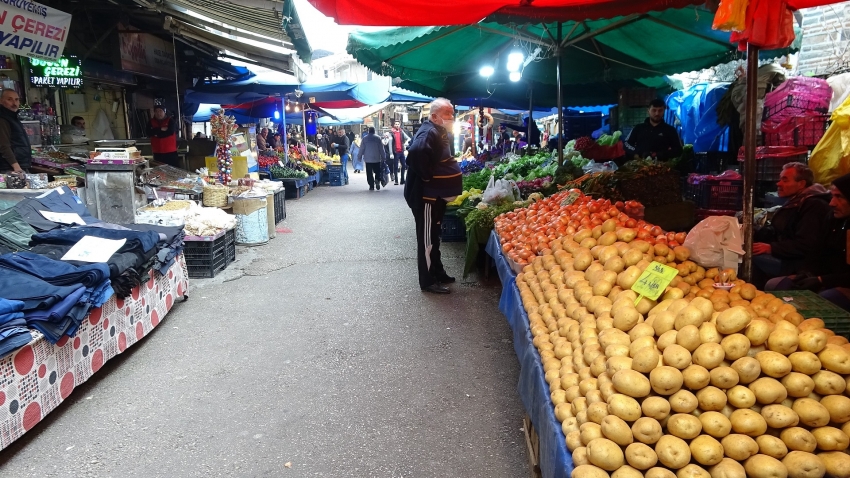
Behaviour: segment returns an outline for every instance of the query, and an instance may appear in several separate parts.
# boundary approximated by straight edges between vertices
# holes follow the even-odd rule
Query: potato
[[[645,474],[645,478],[675,478],[677,475],[670,470],[664,468],[658,467],[654,467],[648,470],[647,470]]]
[[[796,372],[792,372],[782,378],[781,382],[788,392],[788,395],[795,398],[807,397],[815,388],[815,381],[808,375]]]
[[[686,390],[680,390],[669,397],[669,408],[678,413],[689,413],[695,410],[698,405],[698,400],[694,394]]]
[[[662,352],[669,346],[675,344],[677,335],[677,331],[673,330],[670,330],[659,336],[657,342],[657,346],[658,350]]]
[[[679,413],[671,416],[667,422],[667,431],[674,436],[685,439],[692,439],[698,436],[702,430],[702,425],[699,419],[689,414]]]
[[[739,409],[732,412],[730,419],[733,429],[737,433],[744,434],[750,436],[758,436],[765,433],[767,429],[767,424],[765,420],[761,415],[750,409]]]
[[[572,453],[572,457],[574,466],[588,465],[590,462],[587,453],[586,447],[580,447],[575,449]]]
[[[638,409],[638,413],[636,418],[626,421],[632,421],[640,417],[640,412],[642,411],[644,416],[650,417],[659,420],[663,420],[669,415],[671,407],[668,401],[661,397],[647,397],[643,402]]]
[[[690,464],[680,469],[676,473],[676,478],[711,478],[711,475],[703,468],[695,464]]]
[[[833,372],[826,370],[821,370],[812,375],[812,379],[814,383],[814,391],[819,394],[824,395],[837,395],[843,393],[846,387],[846,382],[844,378]]]
[[[723,347],[725,354],[725,359],[729,361],[734,361],[747,355],[751,345],[749,339],[743,334],[738,333],[729,335],[723,338],[720,345]]]
[[[621,394],[615,394],[608,399],[608,409],[609,413],[625,421],[634,421],[641,417],[641,406],[634,398]]]
[[[716,438],[722,438],[728,435],[731,430],[731,422],[726,416],[719,412],[711,411],[700,414],[699,419],[702,425],[703,432]]]
[[[738,375],[740,384],[749,384],[758,378],[761,372],[761,365],[754,357],[743,357],[734,361],[731,366]]]
[[[750,322],[744,330],[744,334],[750,341],[752,345],[760,345],[765,344],[773,328],[773,327],[769,321],[762,319],[758,319]]]
[[[739,380],[737,373],[732,367],[716,367],[710,371],[711,384],[716,387],[725,390],[733,387],[738,384]]]
[[[759,453],[778,459],[783,459],[788,452],[787,446],[785,444],[780,438],[766,434],[756,438],[756,442],[759,447]]]
[[[780,461],[767,455],[758,454],[751,457],[744,462],[744,467],[748,477],[753,478],[787,478],[787,469]]]
[[[792,408],[799,416],[800,423],[810,427],[822,427],[828,424],[830,420],[830,416],[828,410],[822,404],[815,400],[810,398],[798,398],[793,403]]]
[[[725,352],[720,344],[712,343],[703,343],[694,351],[692,359],[694,363],[710,370],[718,366],[725,359]]]
[[[793,451],[785,456],[782,460],[788,471],[788,478],[822,478],[826,472],[826,468],[824,463],[820,458],[813,454],[799,451]]]
[[[682,371],[683,377],[683,382],[684,386],[692,390],[698,390],[703,388],[709,384],[710,380],[710,374],[705,368],[699,365],[693,364]]]
[[[710,386],[700,390],[696,394],[700,408],[704,411],[718,411],[723,409],[727,402],[727,398],[726,393],[714,386]]]
[[[663,350],[663,357],[665,365],[672,366],[681,371],[691,365],[691,354],[683,347],[677,344],[671,344]]]
[[[678,469],[687,465],[691,458],[691,453],[690,449],[685,441],[672,435],[664,435],[658,441],[655,446],[655,451],[660,462],[665,466],[671,469]]]
[[[819,449],[825,451],[845,451],[850,443],[850,438],[840,429],[826,426],[813,429],[811,432],[817,443]]]
[[[603,437],[600,425],[592,422],[588,422],[580,425],[581,441],[582,445],[585,446],[593,440],[599,438]]]
[[[755,394],[748,388],[742,385],[737,385],[726,391],[727,401],[736,408],[750,408],[755,404],[756,400]]]
[[[777,328],[769,336],[767,342],[767,348],[772,351],[780,353],[787,356],[796,351],[798,347],[799,341],[798,333],[795,327],[795,331],[793,331]]]
[[[639,398],[647,396],[649,394],[651,387],[649,379],[639,372],[632,370],[621,370],[612,375],[612,380],[617,391],[628,396]]]
[[[808,375],[812,375],[821,370],[822,366],[819,358],[814,353],[806,351],[799,351],[790,355],[788,358],[792,365],[792,371],[802,373]]]
[[[649,444],[655,444],[661,437],[663,435],[662,428],[659,422],[653,418],[647,417],[641,417],[640,419],[636,420],[631,429],[634,439],[642,443]]]
[[[845,478],[850,477],[850,456],[842,452],[836,452],[828,452],[818,453],[817,455],[822,461],[826,470],[826,476],[837,478]]]
[[[796,426],[799,422],[799,417],[792,409],[780,404],[772,404],[762,408],[761,413],[768,425],[773,428],[784,428]]]
[[[820,402],[827,410],[830,415],[830,420],[835,423],[841,424],[850,422],[850,398],[842,395],[830,395],[822,398]]]
[[[836,373],[845,375],[850,374],[850,352],[840,347],[827,347],[817,355],[825,369]]]
[[[623,465],[625,461],[624,455],[622,449],[614,442],[605,438],[596,438],[587,444],[587,450],[588,458],[593,465],[608,471],[614,471]]]
[[[629,332],[632,328],[638,324],[643,317],[637,311],[634,307],[624,306],[612,311],[611,316],[613,320],[613,326],[616,328],[625,332]]]
[[[677,344],[685,348],[689,352],[693,352],[701,343],[699,331],[699,328],[693,325],[688,325],[677,331],[676,342]]]
[[[708,469],[711,478],[747,478],[746,472],[743,466],[739,463],[729,458],[724,458],[721,462],[713,466]],[[595,476],[592,478],[599,478]]]
[[[773,351],[764,351],[757,353],[755,358],[760,362],[761,369],[764,374],[774,378],[781,378],[791,372],[792,366],[790,361],[786,356],[781,353]]]
[[[650,382],[653,390],[660,395],[670,395],[676,392],[681,388],[683,381],[682,372],[676,368],[668,366],[655,367],[650,374]]]
[[[604,437],[622,446],[629,445],[634,441],[630,427],[621,419],[613,415],[608,415],[602,419],[601,425],[601,429]]]
[[[807,330],[799,334],[799,350],[814,353],[820,353],[825,347],[827,342],[828,336],[823,330],[813,329],[815,330]]]
[[[610,474],[611,478],[645,478],[642,472],[628,465],[624,465],[612,473]]]
[[[588,419],[589,420],[594,423],[597,423],[601,425],[605,417],[609,416],[607,408],[607,404],[603,402],[590,403],[586,411]]]
[[[724,451],[721,443],[712,437],[705,435],[701,435],[692,440],[689,446],[694,460],[703,465],[713,465],[718,463],[724,458]]]
[[[593,465],[585,464],[583,465],[575,466],[571,474],[571,478],[609,478],[608,473],[604,470],[600,468]]]
[[[816,318],[809,319],[805,319],[802,323],[798,324],[799,329],[804,332],[809,330],[820,329],[824,329],[825,325],[822,319]]]
[[[610,357],[606,362],[606,372],[611,376],[612,376],[621,370],[626,370],[631,369],[632,363],[632,358],[628,357],[618,357]]]
[[[657,367],[661,356],[655,346],[644,347],[635,353],[632,358],[632,369],[642,373],[648,373]]]
[[[625,453],[626,460],[629,465],[639,470],[646,470],[656,465],[658,458],[654,450],[644,443],[632,443],[626,448]]]
[[[743,461],[759,452],[759,447],[756,441],[752,438],[746,435],[738,434],[731,434],[722,438],[721,443],[724,449],[725,455],[736,461]]]
[[[813,452],[817,446],[817,441],[814,436],[806,429],[799,427],[793,427],[782,430],[780,434],[780,438],[790,450]]]
[[[735,306],[723,311],[717,316],[716,325],[717,330],[722,334],[732,334],[743,330],[751,321],[751,317],[745,308],[739,306]]]

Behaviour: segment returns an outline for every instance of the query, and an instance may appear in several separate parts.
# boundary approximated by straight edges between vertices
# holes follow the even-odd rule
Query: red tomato
[[[683,232],[680,232],[675,234],[675,239],[677,243],[683,244],[684,243],[687,236],[687,234]]]

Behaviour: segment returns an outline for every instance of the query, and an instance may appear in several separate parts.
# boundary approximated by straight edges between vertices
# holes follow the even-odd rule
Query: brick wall
[[[802,45],[798,61],[798,73],[805,75],[823,75],[850,68],[850,2],[842,2],[827,6],[803,9],[803,34]]]

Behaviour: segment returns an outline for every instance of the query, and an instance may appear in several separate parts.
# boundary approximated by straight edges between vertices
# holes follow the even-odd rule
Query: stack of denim
[[[39,231],[48,231],[62,227],[62,224],[56,223],[47,219],[42,215],[41,211],[57,213],[76,213],[87,224],[100,223],[100,220],[92,216],[83,203],[66,185],[61,188],[53,189],[35,198],[26,198],[16,204],[14,208],[30,226]]]
[[[99,307],[114,294],[109,278],[109,269],[104,263],[88,264],[78,267],[68,263],[27,252],[20,252],[0,256],[0,298],[19,300],[24,304],[22,310],[27,325],[42,332],[49,341],[55,343],[64,335],[72,336],[92,307]]]
[[[32,340],[32,336],[28,328],[23,314],[24,303],[19,301],[0,299],[0,359],[28,343]]]
[[[174,227],[144,224],[133,224],[125,226],[130,229],[138,231],[152,231],[158,233],[159,240],[154,268],[161,274],[165,274],[175,261],[177,256],[183,252],[185,232],[181,226]]]
[[[14,208],[8,208],[10,209],[0,210],[0,245],[13,251],[28,249],[31,238],[37,231],[30,226]]]

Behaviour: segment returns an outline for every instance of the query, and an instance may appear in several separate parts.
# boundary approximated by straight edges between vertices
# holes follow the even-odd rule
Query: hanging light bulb
[[[510,72],[509,77],[510,81],[514,82],[518,82],[521,78],[521,73],[518,71],[514,71]]]
[[[288,100],[287,101],[285,106],[285,110],[287,111],[290,111],[290,104]]]
[[[494,74],[494,69],[493,67],[489,65],[485,65],[480,69],[479,74],[484,77],[489,77]]]
[[[300,112],[300,107],[298,103],[297,102],[294,108],[295,113]]]
[[[276,109],[274,113],[274,116],[275,120],[281,119],[280,118],[280,112]]]

